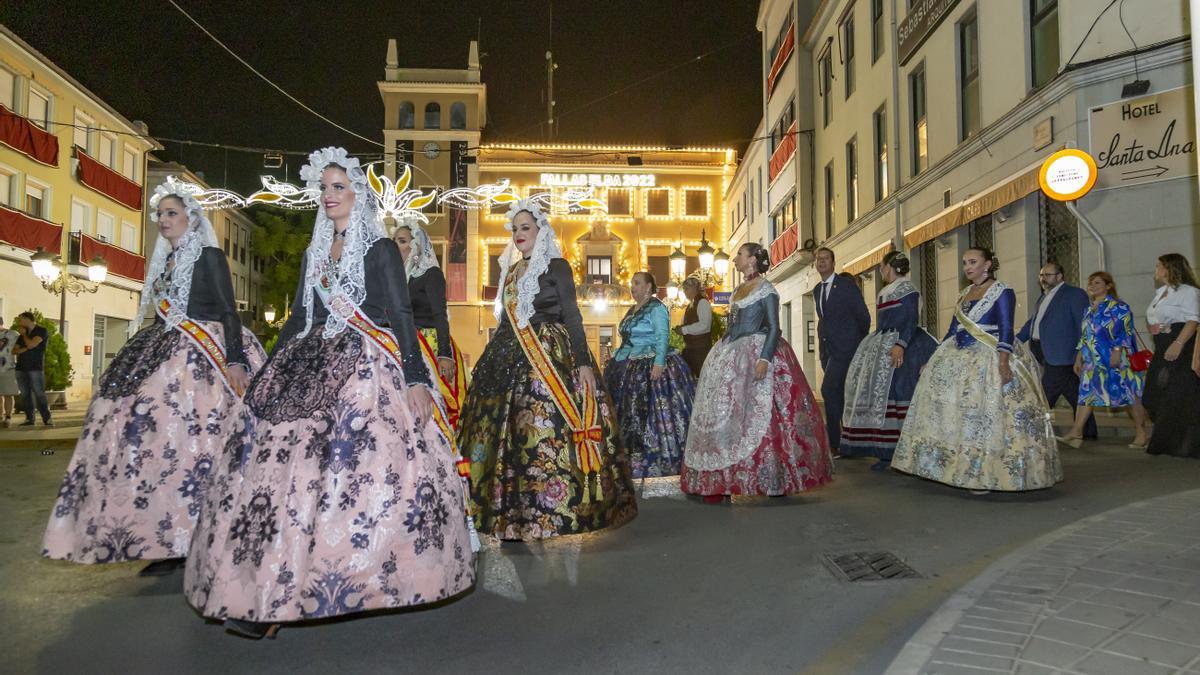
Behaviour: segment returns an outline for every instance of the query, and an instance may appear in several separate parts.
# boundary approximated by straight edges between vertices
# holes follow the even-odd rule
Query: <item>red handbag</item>
[[[1135,349],[1141,342],[1142,349],[1129,354],[1129,361],[1131,369],[1136,372],[1147,371],[1153,357],[1153,352],[1144,348],[1144,344],[1140,337],[1140,333],[1134,327],[1135,337]]]

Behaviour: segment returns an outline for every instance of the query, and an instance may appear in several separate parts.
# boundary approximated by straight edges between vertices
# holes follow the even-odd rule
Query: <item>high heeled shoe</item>
[[[1078,437],[1063,436],[1059,436],[1055,439],[1061,443],[1075,449],[1080,448],[1083,442],[1083,439]]]
[[[225,619],[223,626],[227,632],[236,635],[250,639],[258,640],[263,638],[270,639],[275,639],[277,633],[280,628],[280,624],[276,623],[255,622],[236,619]]]

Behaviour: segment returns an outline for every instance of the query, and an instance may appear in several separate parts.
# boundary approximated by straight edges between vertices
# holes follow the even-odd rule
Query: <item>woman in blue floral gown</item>
[[[678,475],[693,406],[695,381],[683,357],[677,352],[668,350],[670,324],[669,309],[654,295],[658,288],[652,274],[643,271],[635,273],[631,281],[631,291],[636,303],[626,314],[618,328],[623,342],[606,367],[605,377],[616,407],[622,438],[627,449],[635,478]]]
[[[1069,446],[1077,448],[1082,444],[1083,428],[1095,408],[1131,407],[1136,427],[1134,446],[1144,447],[1147,439],[1146,421],[1147,415],[1141,401],[1144,385],[1144,373],[1132,370],[1128,355],[1137,351],[1133,314],[1128,304],[1119,299],[1113,277],[1107,272],[1097,271],[1088,278],[1087,290],[1092,302],[1084,316],[1074,369],[1080,378],[1078,405],[1072,430],[1061,440]]]

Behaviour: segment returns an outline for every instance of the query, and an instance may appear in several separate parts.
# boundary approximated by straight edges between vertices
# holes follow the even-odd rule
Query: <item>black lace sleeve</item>
[[[773,360],[781,333],[779,318],[779,297],[774,293],[770,293],[760,301],[764,306],[764,320],[767,329],[764,343],[759,357],[769,362]]]
[[[409,385],[422,384],[432,387],[432,381],[422,355],[416,331],[403,261],[398,249],[391,240],[381,239],[373,245],[367,256],[365,273],[378,279],[385,295],[383,304],[392,331],[401,349],[405,379]]]
[[[303,293],[307,264],[307,254],[302,259],[298,283],[289,316],[281,330],[274,346],[273,353],[281,350],[284,345],[298,334],[304,327],[306,320],[306,315],[303,303]]]
[[[219,320],[223,328],[226,357],[226,362],[231,365],[238,364],[248,367],[248,362],[245,356],[242,334],[242,324],[236,308],[236,303],[230,270],[224,254],[220,249],[206,246],[196,264],[197,268],[193,272],[192,293],[200,292],[209,297],[211,306],[219,307],[220,316]]]
[[[546,274],[551,278],[557,289],[562,321],[567,329],[576,366],[591,365],[591,357],[583,324],[576,297],[576,290],[570,265],[565,259],[555,258],[551,260]]]
[[[431,308],[435,324],[439,357],[452,358],[451,339],[448,318],[448,310],[446,300],[446,285],[445,278],[440,268],[432,267],[422,275],[427,299]]]

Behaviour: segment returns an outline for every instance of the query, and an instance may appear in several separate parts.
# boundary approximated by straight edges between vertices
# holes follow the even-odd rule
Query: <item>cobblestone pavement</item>
[[[1123,675],[1167,675],[1200,671],[1200,489],[1134,503],[1085,519],[1040,538],[1002,560],[950,598],[904,648],[888,670],[889,674],[923,673],[953,675],[1081,673]]]

